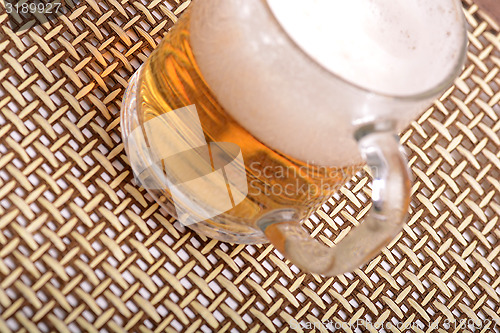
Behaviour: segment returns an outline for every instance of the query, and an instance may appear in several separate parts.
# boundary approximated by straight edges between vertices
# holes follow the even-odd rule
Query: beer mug
[[[459,0],[344,1],[254,0],[195,0],[130,81],[122,104],[121,125],[125,147],[136,181],[163,207],[183,224],[204,235],[224,241],[247,244],[271,242],[287,259],[305,271],[331,276],[350,271],[369,261],[400,232],[405,222],[410,199],[411,184],[408,167],[397,134],[451,85],[463,66],[466,46],[466,28]],[[333,247],[326,246],[311,237],[300,223],[321,206],[366,163],[373,175],[371,208],[361,222]]]

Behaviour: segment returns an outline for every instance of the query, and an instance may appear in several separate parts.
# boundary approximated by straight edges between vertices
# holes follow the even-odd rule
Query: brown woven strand
[[[444,326],[446,320],[462,320],[483,325],[480,331],[495,332],[500,327],[499,220],[500,212],[500,76],[500,36],[497,25],[470,1],[464,2],[469,28],[469,59],[462,75],[450,90],[402,134],[415,178],[411,218],[400,237],[369,265],[338,278],[324,278],[299,271],[269,245],[233,245],[206,239],[181,227],[134,184],[120,138],[119,109],[123,92],[132,73],[143,62],[190,2],[177,0],[157,1],[83,0],[70,15],[17,34],[8,29],[5,9],[0,4],[0,332],[161,332],[168,331],[284,332],[298,330],[295,320],[304,324],[318,322],[353,323],[362,318],[367,323],[416,323],[422,325],[420,332],[429,332],[431,322],[443,332],[455,331]],[[365,175],[355,178],[304,225],[318,238],[331,245],[362,218],[369,206],[370,184]],[[379,330],[367,324],[360,331]]]

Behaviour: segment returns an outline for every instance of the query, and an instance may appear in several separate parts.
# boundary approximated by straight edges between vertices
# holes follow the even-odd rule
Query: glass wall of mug
[[[463,63],[464,51],[458,53],[440,79],[432,88],[409,94],[392,94],[367,88],[334,74],[313,58],[286,32],[265,0],[250,1],[194,2],[131,80],[123,106],[122,127],[128,153],[144,172],[138,179],[155,199],[172,214],[195,230],[213,238],[238,243],[260,243],[268,241],[256,221],[272,211],[293,207],[299,219],[304,219],[327,200],[360,169],[364,163],[354,135],[373,123],[389,124],[395,131],[402,130],[444,90],[450,85]],[[181,176],[176,180],[165,178],[167,165],[175,164],[174,169],[184,169],[193,162],[201,165],[196,176],[220,170],[220,176],[225,180],[224,197],[212,190],[214,185],[204,182],[205,190],[183,187],[184,193],[171,194],[180,182],[194,180],[194,176]],[[182,136],[196,152],[187,160],[180,158],[176,149],[168,153],[161,151],[172,137],[165,134],[172,124],[182,129]],[[192,206],[213,205],[228,200],[229,209],[210,210],[213,216],[207,218]],[[243,171],[246,185],[241,188],[230,186],[228,179],[239,176]],[[463,19],[457,16],[459,33],[465,35]],[[185,112],[175,119],[161,116],[179,111]],[[234,143],[229,149],[217,144],[222,142]],[[221,152],[221,161],[216,165],[216,151]],[[456,49],[464,50],[465,39]],[[459,13],[459,3],[451,1]],[[231,168],[224,168],[223,164],[231,164]]]

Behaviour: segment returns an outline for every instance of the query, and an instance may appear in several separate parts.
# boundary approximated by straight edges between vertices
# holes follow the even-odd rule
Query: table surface
[[[476,0],[475,2],[479,7],[482,10],[488,13],[488,15],[498,23],[499,21],[500,23],[500,2],[496,0]]]
[[[186,8],[190,1],[81,0],[71,14],[16,34],[8,28],[6,11],[0,6],[0,332],[68,332],[253,331],[299,331],[316,324],[316,331],[324,331],[319,322],[341,325],[354,331],[353,323],[366,324],[364,330],[377,331],[375,324],[413,324],[412,331],[427,332],[432,322],[443,332],[453,331],[461,322],[492,329],[500,317],[499,230],[500,200],[500,106],[500,38],[498,25],[469,1],[464,2],[470,41],[467,65],[457,82],[401,135],[415,179],[411,207],[411,219],[399,237],[371,263],[349,274],[329,279],[299,271],[269,245],[234,245],[204,238],[185,229],[163,211],[141,189],[134,186],[120,136],[119,109],[127,81]],[[364,174],[353,179],[304,225],[315,237],[330,245],[358,222],[369,208],[370,182]]]

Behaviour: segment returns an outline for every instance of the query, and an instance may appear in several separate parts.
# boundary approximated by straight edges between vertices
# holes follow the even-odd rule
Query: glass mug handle
[[[364,221],[350,232],[335,246],[331,248],[321,244],[312,238],[302,227],[294,209],[277,210],[265,215],[259,220],[258,224],[272,244],[288,259],[294,264],[305,271],[330,276],[338,275],[358,268],[380,253],[382,248],[392,241],[404,226],[410,200],[411,188],[410,174],[405,155],[399,143],[399,139],[391,122],[386,122],[365,126],[358,130],[355,135],[362,155],[373,174],[372,196],[373,204]]]

